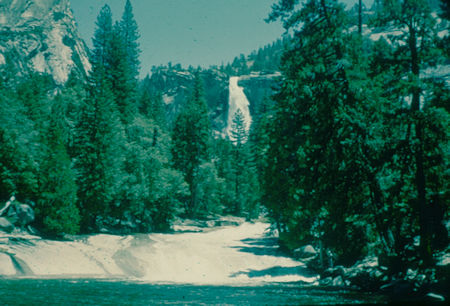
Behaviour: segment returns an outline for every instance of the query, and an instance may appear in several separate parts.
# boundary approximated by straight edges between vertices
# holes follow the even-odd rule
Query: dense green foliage
[[[323,253],[323,260],[329,253],[340,262],[349,263],[370,253],[380,255],[392,270],[405,271],[411,260],[423,266],[432,265],[432,253],[447,245],[447,235],[443,220],[448,217],[449,185],[448,160],[449,118],[448,109],[440,107],[448,103],[448,87],[420,73],[426,68],[445,62],[444,54],[440,51],[436,24],[426,1],[379,1],[376,14],[371,21],[372,26],[388,25],[398,33],[374,42],[355,31],[348,31],[349,15],[337,1],[309,0],[299,9],[295,0],[285,0],[274,5],[270,20],[281,19],[285,28],[294,32],[293,40],[284,53],[282,64],[283,78],[278,92],[274,97],[275,109],[268,113],[272,120],[267,129],[267,151],[264,169],[264,200],[279,230],[282,241],[290,250],[314,240]],[[420,245],[415,244],[415,236],[420,240]]]
[[[1,67],[0,92],[0,200],[5,201],[12,196],[33,206],[36,213],[35,226],[44,234],[55,235],[102,231],[118,232],[143,231],[168,231],[175,216],[205,217],[223,212],[256,217],[257,198],[244,186],[251,186],[246,179],[256,180],[255,176],[248,176],[247,154],[243,152],[242,140],[234,147],[229,139],[213,139],[203,85],[204,76],[200,77],[198,71],[191,69],[196,75],[184,108],[173,125],[169,126],[165,107],[160,90],[149,85],[149,77],[139,83],[139,33],[133,14],[131,3],[127,0],[122,18],[114,23],[111,10],[107,4],[101,10],[97,18],[90,59],[92,67],[87,79],[81,79],[73,72],[63,86],[56,85],[50,76],[44,74],[18,75],[9,57]],[[239,160],[233,160],[234,154],[239,154]],[[242,174],[240,168],[247,168]],[[247,194],[238,195],[235,191]]]
[[[178,117],[175,122],[172,135],[173,143],[173,159],[174,167],[184,173],[185,179],[190,188],[190,199],[186,207],[188,213],[192,215],[198,214],[202,204],[197,195],[201,165],[209,159],[209,149],[211,134],[211,130],[208,115],[208,110],[204,99],[203,86],[200,77],[196,73],[195,83],[191,97],[189,99],[185,108]]]
[[[246,56],[243,54],[234,58],[232,62],[217,68],[229,75],[244,75],[253,72],[272,73],[280,70],[279,69],[284,46],[292,39],[287,35],[287,36],[277,40],[271,44],[262,47]]]
[[[130,1],[126,1],[123,17],[114,24],[110,8],[104,5],[98,16],[91,54],[92,69],[87,80],[79,80],[73,73],[64,86],[56,86],[49,76],[38,74],[17,77],[9,57],[0,69],[0,200],[5,201],[12,195],[35,206],[37,227],[44,233],[53,235],[104,230],[112,232],[167,231],[176,217],[205,218],[215,214],[227,213],[253,219],[267,209],[269,218],[278,228],[281,244],[289,251],[311,243],[321,250],[322,268],[332,261],[349,264],[367,255],[375,255],[394,272],[404,272],[410,267],[433,266],[434,254],[448,246],[447,222],[450,197],[450,117],[448,81],[437,77],[432,71],[449,63],[447,21],[437,22],[425,0],[385,0],[376,2],[374,14],[366,14],[358,20],[359,7],[347,12],[337,0],[308,0],[300,7],[297,0],[281,0],[273,6],[269,20],[281,20],[289,35],[247,56],[239,56],[231,64],[213,69],[215,74],[190,67],[186,72],[178,65],[155,69],[152,76],[139,83],[139,36]],[[212,100],[213,85],[233,75],[249,74],[253,71],[274,72],[281,70],[275,94],[252,108],[253,123],[249,128],[240,109],[235,113],[230,134],[220,138],[212,132],[211,110],[206,101]],[[185,103],[180,103],[176,118],[168,124],[167,97],[162,94],[163,69],[173,69],[187,80]],[[377,34],[377,39],[365,35],[359,20],[368,21],[367,30]],[[448,7],[443,4],[442,18],[448,18]],[[221,75],[212,83],[210,75]]]

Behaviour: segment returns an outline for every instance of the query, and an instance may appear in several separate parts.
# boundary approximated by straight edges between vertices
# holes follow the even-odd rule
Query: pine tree
[[[118,23],[116,23],[113,29],[111,52],[111,69],[109,72],[111,80],[111,87],[113,96],[123,124],[125,125],[131,122],[137,113],[136,96],[137,83],[132,74],[132,68],[127,58],[125,41],[120,31],[120,27]]]
[[[0,81],[0,201],[6,201],[14,194],[20,201],[30,200],[34,200],[37,193],[37,164],[34,159],[35,147],[34,123],[26,116],[27,109],[17,95],[15,87],[15,81],[12,77],[8,80],[4,79]],[[8,76],[11,71],[12,64],[5,67],[0,67],[3,76]]]
[[[363,255],[362,251],[366,243],[364,223],[350,218],[361,210],[364,189],[357,176],[363,170],[357,167],[358,163],[349,158],[349,151],[355,151],[362,136],[354,132],[357,121],[348,120],[354,116],[361,116],[358,109],[364,104],[352,83],[349,75],[352,65],[348,47],[356,42],[350,33],[346,32],[347,18],[342,6],[335,1],[320,1],[309,0],[298,11],[294,1],[280,1],[275,7],[269,19],[281,18],[286,29],[295,31],[294,37],[283,57],[282,69],[284,77],[280,84],[280,88],[274,97],[276,105],[268,131],[270,140],[267,149],[264,174],[264,199],[271,215],[277,224],[282,242],[289,248],[295,248],[307,241],[315,240],[325,248],[330,249],[342,260],[349,259],[354,260]]]
[[[18,145],[18,137],[4,128],[0,126],[0,200],[5,201],[14,195],[21,200],[35,200],[37,191],[37,181],[36,174],[37,170],[32,158],[27,153],[22,146]],[[0,98],[0,103],[2,102]]]
[[[318,245],[331,250],[343,264],[364,255],[363,249],[375,244],[393,272],[406,272],[414,245],[413,236],[421,236],[421,257],[426,266],[431,262],[432,246],[445,245],[446,230],[441,224],[446,211],[443,204],[448,186],[444,169],[448,163],[444,152],[448,142],[448,130],[444,126],[448,121],[448,115],[443,108],[436,107],[446,92],[431,80],[422,80],[420,70],[429,64],[439,62],[433,19],[424,1],[383,1],[377,23],[396,27],[402,34],[388,37],[390,43],[383,40],[373,43],[358,34],[346,31],[346,14],[335,1],[311,0],[297,11],[296,1],[283,0],[273,6],[271,20],[281,19],[286,30],[294,31],[294,39],[285,51],[282,64],[283,78],[274,99],[276,103],[267,131],[269,140],[265,142],[264,181],[264,200],[279,229],[281,241],[291,249],[307,241],[316,240]]]
[[[138,42],[139,36],[137,24],[134,18],[130,1],[127,0],[122,18],[119,22],[116,22],[112,30],[111,47],[111,56],[110,60],[111,64],[111,68],[110,73],[113,93],[118,110],[120,113],[123,124],[131,123],[137,112],[137,88],[140,64],[139,57],[140,52]]]
[[[189,185],[191,196],[186,208],[190,214],[194,214],[195,210],[200,204],[198,201],[196,192],[197,188],[197,180],[195,180],[199,170],[199,166],[205,161],[209,160],[209,150],[211,130],[206,103],[204,97],[202,81],[197,71],[195,78],[194,88],[191,96],[187,102],[184,111],[180,114],[176,120],[172,134],[173,146],[172,153],[173,157],[174,167],[184,173],[186,181]]]
[[[81,112],[82,105],[87,97],[87,92],[86,79],[79,78],[76,72],[71,72],[65,85],[60,94],[54,99],[58,99],[63,108],[63,112],[66,120],[63,125],[63,138],[67,148],[67,152],[71,158],[75,158],[75,151],[76,125],[79,119]]]
[[[241,147],[247,142],[248,138],[247,128],[244,116],[241,110],[241,109],[238,108],[234,115],[232,122],[230,139],[237,147]]]
[[[246,128],[246,123],[242,111],[238,108],[234,115],[231,128],[231,133],[230,138],[234,146],[234,161],[233,165],[234,179],[234,200],[232,212],[238,215],[242,214],[243,209],[243,205],[245,193],[242,187],[244,180],[247,180],[249,178],[242,177],[243,173],[246,169],[246,164],[248,156],[246,156],[247,151],[244,151],[244,146],[248,139],[248,134]]]
[[[65,118],[64,109],[56,98],[52,108],[52,119],[47,133],[44,158],[41,165],[39,181],[39,197],[36,208],[36,218],[43,232],[52,235],[59,235],[63,233],[70,234],[76,234],[79,230],[79,224],[80,218],[78,209],[76,205],[77,197],[77,187],[75,181],[75,174],[71,167],[71,161],[67,153],[64,141],[63,122]]]
[[[111,12],[109,6],[105,5],[100,12],[97,21],[97,27],[93,40],[94,49],[91,54],[92,70],[90,74],[86,100],[83,103],[79,120],[76,127],[75,154],[75,164],[77,172],[77,177],[79,206],[82,217],[82,230],[96,230],[98,217],[105,217],[110,210],[119,185],[121,175],[120,171],[122,160],[122,148],[124,140],[112,89],[111,75],[107,74],[111,67],[110,58],[111,60],[113,32]]]
[[[224,213],[232,214],[234,210],[235,203],[235,189],[234,185],[235,179],[233,163],[234,159],[234,147],[231,141],[227,138],[222,138],[220,137],[212,140],[212,154],[211,158],[214,162],[215,168],[217,172],[217,176],[223,180],[220,193],[220,202],[223,206]]]
[[[436,56],[434,41],[438,41],[435,29],[436,20],[431,16],[431,10],[427,1],[423,0],[405,1],[400,0],[396,1],[382,1],[377,20],[379,24],[391,24],[403,33],[394,39],[394,47],[399,53],[403,62],[399,67],[408,67],[403,72],[408,78],[407,86],[411,100],[409,108],[410,113],[407,126],[407,140],[410,149],[413,153],[414,165],[414,183],[417,194],[414,206],[419,218],[421,258],[426,266],[431,265],[433,260],[432,256],[433,226],[435,216],[431,213],[436,210],[433,206],[434,202],[427,193],[428,184],[425,144],[429,141],[426,133],[428,114],[424,109],[420,98],[424,96],[420,72],[424,67],[424,63],[428,63],[431,58]]]
[[[120,31],[125,47],[125,55],[127,62],[130,67],[130,78],[136,82],[139,76],[140,62],[139,57],[141,52],[139,46],[138,40],[140,37],[137,24],[134,17],[133,10],[130,0],[127,0],[125,6],[123,15],[121,20],[119,24]]]
[[[110,63],[112,56],[113,27],[112,20],[112,15],[110,7],[108,5],[104,5],[100,11],[96,23],[96,29],[92,40],[93,48],[91,55],[92,70],[99,74],[105,74],[112,68]],[[106,77],[102,78],[106,81]],[[110,82],[112,80],[107,80]]]
[[[154,121],[161,127],[166,127],[166,119],[165,108],[161,93],[158,93],[152,96],[150,93],[149,85],[147,84],[151,81],[147,78],[143,80],[143,85],[141,89],[141,96],[139,100],[139,111],[141,114]]]

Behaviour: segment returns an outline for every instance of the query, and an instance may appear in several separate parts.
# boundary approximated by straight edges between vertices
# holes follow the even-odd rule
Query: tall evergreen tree
[[[130,0],[127,0],[125,6],[121,21],[119,23],[120,33],[122,37],[125,47],[125,56],[130,67],[130,78],[136,82],[139,76],[140,62],[139,57],[141,52],[139,46],[138,40],[140,36],[137,23],[134,18],[133,9]]]
[[[231,140],[237,147],[241,147],[246,143],[248,139],[247,126],[244,116],[241,110],[241,109],[238,108],[234,115],[232,122],[231,130],[231,134],[230,136]]]
[[[132,76],[132,68],[127,58],[125,42],[120,31],[120,27],[118,23],[116,23],[113,29],[111,52],[111,70],[107,71],[111,79],[111,87],[113,96],[123,124],[126,125],[131,122],[137,113],[136,92],[137,82]]]
[[[108,5],[104,5],[100,11],[96,23],[96,29],[92,40],[93,48],[91,55],[92,70],[99,74],[106,74],[111,68],[112,50],[113,32],[112,13],[110,8]],[[99,78],[106,81],[107,77],[103,77]],[[107,80],[110,82],[112,80]]]
[[[441,224],[447,209],[440,203],[445,202],[448,186],[444,169],[448,165],[444,148],[448,146],[448,130],[444,126],[448,121],[448,113],[438,106],[445,91],[439,86],[432,85],[432,80],[422,78],[421,69],[432,63],[439,62],[434,21],[425,1],[383,1],[379,7],[378,24],[396,26],[401,34],[388,37],[389,43],[383,40],[373,43],[346,30],[346,15],[337,1],[309,0],[297,11],[296,0],[280,0],[274,7],[270,19],[281,19],[286,29],[294,31],[294,39],[285,52],[282,67],[284,77],[274,98],[276,104],[268,130],[269,137],[264,172],[264,197],[271,215],[278,225],[282,242],[291,248],[316,238],[320,245],[331,250],[341,262],[354,260],[363,254],[369,244],[378,246],[381,253],[389,258],[391,272],[405,272],[414,246],[413,236],[420,235],[420,256],[426,267],[431,264],[433,245],[445,245],[446,230]]]
[[[209,160],[209,151],[211,131],[207,108],[204,96],[202,81],[198,72],[195,74],[195,81],[193,91],[191,96],[188,100],[184,110],[180,114],[176,120],[172,134],[173,146],[172,152],[173,156],[173,160],[175,168],[183,172],[190,189],[191,197],[187,205],[187,211],[192,215],[199,204],[196,193],[197,187],[196,185],[198,181],[194,179],[198,176],[199,166],[205,161]]]
[[[79,205],[82,216],[82,230],[97,229],[97,217],[105,217],[110,210],[121,175],[120,171],[122,160],[122,146],[124,142],[121,124],[118,118],[112,87],[111,77],[108,73],[111,68],[111,60],[113,32],[111,12],[109,6],[105,5],[100,12],[97,21],[97,27],[93,40],[94,49],[91,56],[92,70],[89,77],[88,94],[83,104],[76,130],[75,152],[76,156],[75,161],[78,178],[77,183],[79,187],[78,191]]]
[[[111,61],[111,76],[112,88],[116,104],[121,115],[122,122],[125,124],[132,122],[137,112],[137,88],[140,64],[139,57],[140,52],[138,40],[139,36],[137,24],[134,18],[131,2],[127,0],[121,20],[115,23],[112,33]]]
[[[433,262],[432,254],[433,228],[434,218],[442,219],[442,216],[435,216],[432,212],[437,210],[434,206],[436,201],[431,199],[427,190],[430,186],[426,158],[425,145],[428,139],[426,132],[429,113],[424,108],[428,101],[420,102],[424,98],[424,89],[421,83],[421,70],[429,63],[431,58],[436,57],[435,47],[436,49],[437,34],[435,29],[436,21],[431,12],[428,1],[424,0],[407,1],[403,0],[381,1],[381,8],[378,12],[377,21],[381,24],[389,24],[396,27],[402,34],[394,39],[394,47],[400,56],[400,68],[408,78],[408,82],[405,84],[410,96],[407,130],[407,138],[414,162],[414,183],[417,196],[414,206],[418,217],[421,238],[420,242],[421,256],[425,264],[429,266]]]
[[[43,161],[41,165],[39,181],[39,198],[36,204],[36,218],[41,227],[42,231],[48,234],[57,235],[62,233],[75,234],[78,232],[80,218],[78,209],[76,205],[77,197],[77,187],[75,183],[75,174],[71,167],[71,161],[68,155],[64,141],[63,123],[65,116],[60,100],[56,99],[53,103],[52,112],[52,120],[46,134],[45,152]]]
[[[358,94],[358,87],[351,83],[352,63],[349,48],[359,42],[351,33],[346,32],[347,16],[342,5],[335,1],[311,0],[306,2],[300,10],[296,8],[297,1],[283,1],[276,4],[270,18],[274,20],[281,18],[286,29],[294,31],[294,38],[283,56],[282,70],[284,77],[274,98],[276,105],[268,131],[270,140],[267,149],[264,176],[264,199],[272,216],[277,224],[282,241],[288,248],[294,248],[307,241],[315,240],[322,246],[321,250],[330,249],[342,260],[348,259],[354,260],[363,255],[366,239],[364,216],[357,216],[363,211],[365,190],[360,178],[363,170],[359,165],[361,156],[350,156],[351,152],[359,152],[358,147],[367,131],[363,128],[359,133],[354,132],[357,126],[364,127],[364,117],[361,113],[365,107],[364,94]]]

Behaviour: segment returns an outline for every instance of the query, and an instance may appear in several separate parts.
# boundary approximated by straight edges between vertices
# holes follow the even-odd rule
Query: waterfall
[[[226,135],[230,136],[231,132],[232,124],[235,113],[239,108],[243,113],[246,125],[246,130],[248,133],[252,120],[249,109],[249,102],[242,88],[238,84],[240,77],[233,76],[235,77],[230,77],[229,82],[229,102],[228,119],[226,131]]]

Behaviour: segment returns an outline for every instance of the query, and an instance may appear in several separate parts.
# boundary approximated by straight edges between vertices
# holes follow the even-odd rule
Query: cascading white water
[[[203,232],[188,232],[173,234],[145,234],[118,236],[102,234],[76,237],[73,241],[53,241],[34,236],[24,235],[17,236],[0,232],[0,278],[4,276],[14,277],[18,275],[38,277],[69,278],[100,278],[133,279],[144,282],[153,283],[212,284],[258,284],[266,282],[302,282],[315,283],[319,276],[307,270],[304,263],[282,256],[277,251],[277,246],[270,243],[271,239],[268,235],[270,224],[256,222],[252,224],[245,222],[238,226],[225,226]],[[191,230],[190,227],[177,226],[177,230]]]
[[[237,110],[240,109],[244,116],[244,120],[246,124],[246,130],[248,133],[252,120],[249,109],[249,102],[244,92],[243,87],[238,86],[239,77],[233,76],[235,77],[230,77],[229,82],[229,101],[228,120],[227,124],[226,135],[230,136],[231,132],[233,119]]]

